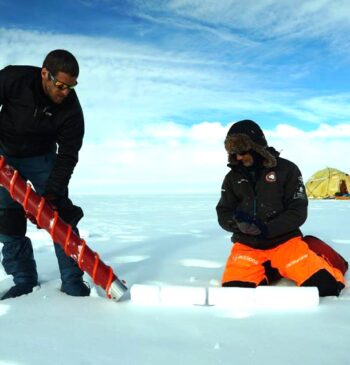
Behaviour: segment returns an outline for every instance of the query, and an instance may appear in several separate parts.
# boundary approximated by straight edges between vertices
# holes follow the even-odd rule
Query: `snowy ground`
[[[204,306],[179,307],[173,306],[141,306],[130,301],[127,296],[122,302],[116,303],[98,295],[96,288],[90,298],[72,298],[60,292],[56,260],[48,234],[31,227],[29,234],[33,241],[41,284],[40,290],[27,296],[0,302],[0,365],[83,364],[214,364],[266,364],[270,365],[307,364],[349,364],[350,312],[350,289],[346,289],[340,298],[323,298],[317,308],[305,310],[238,310]],[[218,286],[224,265],[230,249],[229,234],[221,230],[216,221],[215,207],[218,196],[203,195],[147,196],[96,197],[90,196],[75,197],[74,201],[85,209],[85,217],[79,226],[90,247],[99,253],[102,259],[113,267],[118,276],[126,280],[129,287],[135,283],[160,284],[175,284],[193,286]],[[316,235],[332,245],[350,261],[350,201],[311,201],[309,212],[309,218],[303,229],[304,233]],[[1,270],[0,275],[0,294],[13,284]]]

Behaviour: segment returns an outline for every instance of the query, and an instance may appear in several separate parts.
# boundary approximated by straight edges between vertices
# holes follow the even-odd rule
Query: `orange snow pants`
[[[222,280],[222,284],[234,281],[245,282],[253,284],[257,286],[264,281],[268,282],[263,264],[270,261],[272,268],[276,268],[282,276],[293,281],[299,286],[317,272],[322,269],[326,270],[339,282],[345,284],[344,277],[340,270],[331,266],[326,260],[309,249],[308,245],[303,241],[301,237],[295,237],[274,248],[266,250],[255,249],[238,242],[234,244],[226,265]]]

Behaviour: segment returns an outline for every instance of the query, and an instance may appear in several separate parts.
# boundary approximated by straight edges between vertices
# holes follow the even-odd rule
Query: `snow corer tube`
[[[99,255],[88,247],[85,241],[78,236],[72,229],[71,225],[64,222],[59,216],[58,212],[54,210],[46,203],[44,198],[38,195],[24,179],[20,176],[18,171],[6,163],[5,157],[0,155],[0,185],[7,189],[14,200],[23,206],[24,210],[27,211],[36,218],[38,226],[46,230],[51,236],[53,241],[61,245],[67,255],[73,258],[78,264],[81,270],[89,274],[95,284],[101,286],[106,292],[107,297],[118,301],[128,289],[124,284],[114,273],[112,268],[106,265],[100,260]]]

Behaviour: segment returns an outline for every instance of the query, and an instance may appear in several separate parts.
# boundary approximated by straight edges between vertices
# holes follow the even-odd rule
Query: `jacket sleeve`
[[[304,186],[301,173],[299,169],[296,165],[292,164],[289,169],[289,172],[286,177],[283,191],[284,197],[283,196],[284,211],[265,224],[267,228],[266,238],[271,238],[276,237],[300,228],[301,225],[306,221],[308,201],[305,190],[305,186]]]
[[[5,99],[8,87],[8,72],[9,68],[8,67],[4,67],[6,68],[0,70],[0,106],[4,104],[3,103]]]
[[[226,176],[222,185],[221,193],[221,197],[216,207],[219,225],[225,230],[231,232],[235,232],[238,230],[235,223],[234,217],[234,213],[236,209],[237,202],[237,198],[235,197],[234,193],[230,187],[228,174]]]
[[[50,193],[61,196],[66,194],[69,182],[75,167],[78,161],[78,154],[82,144],[84,133],[84,118],[80,106],[79,104],[79,109],[75,111],[75,113],[68,117],[59,130],[57,138],[58,150],[56,162],[50,175],[46,185],[45,193]]]

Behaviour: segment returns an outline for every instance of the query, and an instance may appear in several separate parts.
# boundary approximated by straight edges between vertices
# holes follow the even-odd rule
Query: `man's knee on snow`
[[[308,279],[301,284],[301,286],[308,286],[306,287],[316,286],[318,289],[320,297],[329,296],[339,296],[340,292],[344,288],[344,284],[337,281],[326,269],[321,269],[314,274]]]

